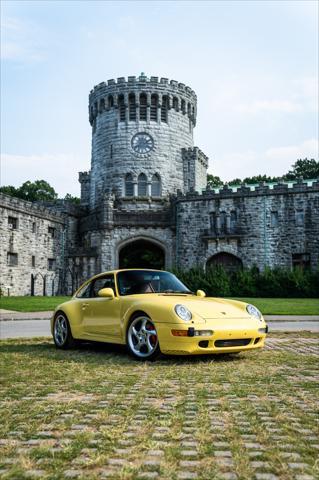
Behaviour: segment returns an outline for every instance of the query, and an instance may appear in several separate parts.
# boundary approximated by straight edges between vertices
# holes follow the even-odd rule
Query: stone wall
[[[176,239],[177,244],[176,261],[181,268],[189,269],[193,266],[205,267],[207,261],[219,252],[231,253],[241,259],[245,267],[256,265],[262,268],[266,266],[291,268],[293,255],[309,254],[312,269],[318,268],[319,262],[319,183],[314,181],[310,187],[305,183],[290,185],[276,185],[271,189],[267,186],[260,186],[254,189],[244,187],[234,191],[226,187],[219,192],[206,191],[202,196],[195,193],[176,197]]]
[[[34,288],[35,295],[42,295],[44,281],[46,284],[46,293],[50,295],[55,294],[61,286],[59,283],[65,255],[65,238],[67,230],[67,224],[65,216],[59,213],[54,213],[48,208],[2,194],[0,194],[0,253],[1,275],[1,289],[7,294],[7,287],[10,286],[10,295],[31,295],[31,273],[35,277]]]

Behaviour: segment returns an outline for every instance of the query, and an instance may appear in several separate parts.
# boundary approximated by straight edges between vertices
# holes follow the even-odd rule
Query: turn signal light
[[[187,330],[171,330],[172,335],[175,336],[191,337],[198,336],[212,336],[214,332],[211,330],[195,330],[191,327]]]
[[[186,330],[171,330],[172,335],[175,336],[183,336],[187,337],[188,335],[188,331]]]

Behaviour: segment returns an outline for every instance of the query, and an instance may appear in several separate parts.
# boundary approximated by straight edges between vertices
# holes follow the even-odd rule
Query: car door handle
[[[83,303],[82,305],[82,309],[84,309],[88,306],[90,305],[87,303]]]

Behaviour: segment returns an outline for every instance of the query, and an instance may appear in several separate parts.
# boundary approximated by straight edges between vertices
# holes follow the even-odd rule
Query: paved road
[[[12,320],[0,321],[0,339],[11,338],[29,338],[41,336],[51,336],[50,327],[50,322],[47,318],[43,320],[39,319],[30,319],[28,320]],[[284,322],[276,321],[268,321],[270,331],[302,331],[319,332],[319,321],[288,321]]]

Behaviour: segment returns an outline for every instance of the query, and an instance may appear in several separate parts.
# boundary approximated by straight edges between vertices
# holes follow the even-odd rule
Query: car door
[[[83,307],[83,325],[84,333],[90,335],[97,337],[101,337],[110,340],[120,338],[120,302],[119,297],[109,298],[99,297],[97,292],[103,288],[112,288],[116,296],[114,274],[106,274],[93,280],[91,286],[90,293],[90,297],[85,299]]]

